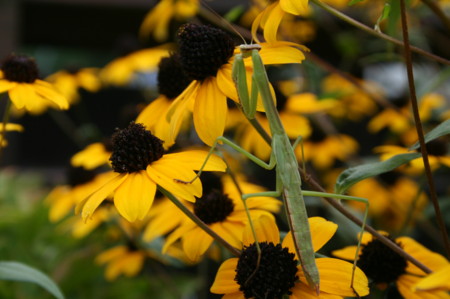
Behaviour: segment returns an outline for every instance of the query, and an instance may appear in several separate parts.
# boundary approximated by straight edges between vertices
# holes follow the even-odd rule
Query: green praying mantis
[[[301,190],[302,181],[298,169],[298,163],[294,153],[295,147],[301,142],[301,137],[297,138],[293,144],[289,140],[277,111],[264,65],[259,53],[261,46],[257,44],[240,45],[241,53],[236,54],[232,70],[232,74],[238,93],[243,113],[249,120],[255,117],[258,95],[260,95],[264,106],[266,116],[269,122],[272,139],[271,144],[272,152],[268,163],[251,154],[230,140],[222,136],[217,138],[195,178],[188,183],[192,182],[200,176],[204,165],[219,144],[225,144],[248,157],[251,161],[268,170],[275,168],[276,172],[276,190],[242,195],[243,201],[251,197],[261,196],[274,197],[282,197],[297,253],[304,274],[310,287],[319,295],[320,289],[320,277],[315,261],[315,255],[312,242],[307,213],[303,196],[324,196],[339,199],[359,201],[365,203],[366,207],[361,232],[364,228],[367,216],[369,203],[367,199],[343,195]],[[250,94],[248,89],[244,59],[250,57],[252,58],[253,67],[252,84]],[[355,269],[362,233],[361,233],[354,264]],[[354,271],[352,275],[352,289]]]

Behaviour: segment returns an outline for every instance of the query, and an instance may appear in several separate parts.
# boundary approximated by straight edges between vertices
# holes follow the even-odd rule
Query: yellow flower
[[[121,245],[122,246],[117,246],[103,252],[95,258],[96,263],[101,264],[107,264],[105,275],[106,279],[110,281],[115,280],[118,276],[122,274],[128,277],[132,277],[137,275],[142,268],[147,254],[145,251],[140,250]]]
[[[132,222],[145,219],[153,202],[157,185],[167,190],[177,197],[190,201],[195,201],[195,196],[202,196],[202,186],[199,178],[189,185],[180,181],[189,181],[196,176],[194,170],[198,170],[204,162],[207,152],[196,150],[165,154],[163,148],[161,140],[154,136],[140,124],[131,123],[127,128],[116,132],[112,137],[113,151],[110,159],[113,167],[113,177],[96,191],[77,205],[76,213],[80,212],[83,219],[89,218],[108,195],[113,194],[114,204],[121,216]],[[224,171],[226,167],[225,163],[217,156],[212,156],[204,168],[207,171]]]
[[[243,236],[244,246],[240,258],[231,258],[221,264],[211,289],[211,293],[225,294],[224,298],[267,298],[280,298],[285,295],[289,295],[289,298],[341,298],[356,295],[351,286],[352,264],[344,261],[332,258],[315,258],[320,277],[320,297],[308,285],[300,265],[298,265],[298,259],[292,237],[291,232],[288,233],[281,244],[278,229],[272,217],[262,216],[254,223],[261,252],[261,258],[259,266],[260,271],[255,271],[257,256],[255,241],[248,225]],[[309,219],[314,250],[318,251],[335,233],[337,225],[319,217],[313,217]],[[360,297],[368,294],[368,282],[366,277],[360,269],[356,267],[353,286]]]
[[[357,152],[359,146],[356,140],[349,136],[344,134],[339,134],[324,136],[319,136],[319,133],[315,130],[309,140],[305,141],[303,146],[304,152],[304,157],[305,161],[311,161],[316,168],[323,169],[330,168],[336,160],[345,161]],[[303,160],[302,150],[299,145],[295,150],[295,154],[299,160]]]
[[[98,142],[91,144],[87,146],[81,151],[76,153],[71,159],[71,165],[75,167],[82,167],[88,170],[92,170],[96,168],[106,164],[109,162],[109,158],[111,154],[111,146],[109,140],[104,142]]]
[[[413,287],[425,274],[423,271],[393,251],[370,234],[366,232],[363,234],[362,245],[357,264],[376,285],[383,288],[388,284],[392,283],[396,285],[399,292],[405,298],[417,299],[426,298],[450,298],[450,295],[442,291],[432,291],[414,292]],[[447,260],[442,256],[429,250],[411,238],[407,237],[399,237],[392,240],[403,248],[403,250],[421,262],[433,271],[437,271],[449,264]],[[348,260],[353,260],[356,252],[357,246],[349,246],[339,250],[333,251],[333,255]]]
[[[450,291],[450,264],[446,263],[448,264],[439,270],[432,273],[423,278],[412,288],[420,293],[420,291],[441,290]]]
[[[23,127],[21,125],[12,123],[7,123],[6,126],[2,123],[0,123],[0,141],[0,147],[6,147],[8,143],[7,144],[7,139],[5,138],[1,134],[3,134],[2,132],[4,131],[5,133],[9,131],[14,131],[21,132],[23,131]]]
[[[221,179],[217,177],[202,177],[204,184],[205,194],[194,203],[189,206],[199,218],[228,243],[237,248],[242,247],[242,235],[245,225],[248,221],[248,217],[241,199],[241,195],[230,177],[224,175]],[[159,223],[165,227],[173,226],[172,221],[180,222],[179,217],[183,217],[181,225],[169,235],[163,248],[163,253],[177,241],[181,240],[182,247],[187,256],[190,260],[195,262],[199,260],[204,253],[209,249],[214,240],[211,236],[189,219],[172,208],[168,210],[162,215],[156,216]],[[281,205],[280,201],[274,198],[264,197],[251,197],[246,200],[252,218],[256,218],[262,215],[268,215],[273,218],[271,212],[278,212]],[[238,178],[238,183],[241,188],[243,193],[255,193],[265,191],[261,186],[255,185]],[[162,224],[163,216],[167,223]],[[167,221],[170,217],[171,221]]]
[[[60,220],[70,212],[72,212],[75,206],[93,192],[112,178],[112,174],[109,172],[97,175],[92,171],[79,167],[74,167],[69,169],[68,173],[67,184],[58,186],[56,187],[47,195],[46,202],[50,205],[49,216],[50,221],[55,222]]]
[[[148,130],[152,132],[157,137],[164,140],[164,148],[167,149],[175,143],[174,136],[170,134],[170,125],[167,119],[167,113],[172,102],[189,84],[191,81],[183,71],[178,55],[172,54],[171,56],[162,58],[158,66],[159,69],[157,79],[158,85],[158,89],[160,96],[154,100],[141,111],[135,122],[144,124]],[[186,110],[183,117],[181,116],[183,123],[192,111]]]
[[[29,112],[34,113],[39,113],[50,107],[61,109],[69,109],[69,102],[48,82],[38,79],[38,69],[34,59],[25,56],[12,54],[2,63],[0,71],[0,93],[8,91],[9,98],[17,109],[24,109]]]
[[[199,5],[199,0],[162,0],[157,3],[155,7],[147,13],[141,25],[139,32],[139,36],[143,39],[147,38],[151,34],[153,33],[153,38],[159,42],[164,41],[168,39],[168,29],[171,19],[173,18],[179,21],[184,21],[192,17],[197,13]]]
[[[77,70],[62,70],[55,73],[51,75],[46,78],[47,81],[52,83],[59,92],[66,97],[70,104],[73,104],[79,101],[80,96],[78,90],[82,88],[90,92],[96,92],[100,89],[101,85],[100,79],[97,77],[98,69],[94,68],[82,68]]]
[[[161,58],[169,55],[170,45],[164,45],[158,47],[140,50],[114,60],[106,65],[100,72],[100,77],[104,83],[112,85],[124,86],[134,79],[133,74],[140,72],[148,72],[156,70],[158,64]]]
[[[184,69],[189,77],[194,79],[185,90],[174,101],[168,113],[170,120],[170,134],[175,137],[180,129],[185,111],[189,109],[193,111],[194,125],[201,140],[208,145],[212,145],[218,136],[222,136],[224,131],[228,109],[227,104],[227,97],[237,102],[239,101],[235,85],[231,77],[234,51],[239,51],[238,47],[234,47],[233,41],[225,32],[211,27],[192,24],[188,24],[179,30],[180,50],[180,58]],[[288,46],[284,43],[280,42],[276,44],[261,44],[262,48],[260,54],[264,63],[269,64],[300,63],[305,56],[297,49]],[[247,80],[251,81],[252,68],[248,67]],[[258,109],[262,109],[261,102]]]
[[[337,74],[331,74],[322,81],[322,89],[327,94],[333,94],[335,98],[339,100],[337,105],[328,111],[333,117],[346,118],[355,121],[359,121],[362,117],[369,116],[376,112],[377,107],[373,99],[367,94],[356,87],[350,82],[348,80]],[[372,83],[363,81],[359,82],[372,90],[375,90],[379,93],[379,88]]]
[[[376,223],[383,228],[393,231],[400,229],[405,225],[405,221],[410,217],[412,222],[416,219],[422,216],[422,211],[427,202],[427,198],[424,192],[420,192],[420,188],[416,182],[395,172],[390,172],[381,175],[376,178],[368,178],[352,186],[349,190],[350,195],[369,199],[370,204],[369,215],[375,218]],[[366,208],[362,203],[351,201],[350,204],[362,211]]]

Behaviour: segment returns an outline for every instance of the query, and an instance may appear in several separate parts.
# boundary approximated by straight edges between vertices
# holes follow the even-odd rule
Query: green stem
[[[2,128],[0,132],[0,162],[2,157],[3,152],[3,148],[2,144],[4,141],[6,142],[5,138],[6,134],[6,127],[9,120],[11,108],[11,101],[8,96],[6,99],[6,104],[2,122]]]
[[[191,211],[182,203],[170,192],[166,190],[160,186],[158,186],[158,190],[168,198],[189,218],[202,229],[214,239],[220,243],[226,248],[234,255],[238,257],[240,256],[241,252],[226,241],[215,232],[205,223],[196,215]]]
[[[450,257],[450,241],[446,229],[445,222],[444,222],[437,197],[435,185],[433,178],[424,137],[424,134],[420,117],[417,99],[415,89],[413,69],[407,22],[406,9],[405,0],[400,0],[401,16],[401,20],[404,44],[404,54],[407,71],[410,95],[412,108],[421,150],[422,157],[430,193],[430,197],[433,204],[437,220],[442,236],[442,240],[447,253],[447,256]]]
[[[370,34],[378,37],[395,44],[402,47],[404,46],[403,42],[383,33],[379,32],[360,22],[344,14],[330,6],[324,3],[319,0],[310,0],[315,4],[328,12],[338,18]],[[450,61],[421,49],[413,46],[410,46],[411,51],[422,55],[439,62],[443,64],[450,65]]]

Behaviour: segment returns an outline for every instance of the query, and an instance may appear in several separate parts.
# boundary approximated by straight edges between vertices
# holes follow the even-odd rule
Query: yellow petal
[[[217,294],[225,294],[237,292],[239,291],[239,286],[234,279],[236,275],[236,271],[238,260],[238,258],[232,258],[227,260],[222,263],[218,270],[213,284],[210,289],[211,292]]]
[[[164,159],[172,161],[175,163],[183,164],[186,168],[195,170],[199,170],[203,164],[205,160],[208,153],[207,151],[199,150],[189,150],[181,152],[168,154],[164,155]],[[205,171],[226,171],[226,165],[224,161],[218,155],[212,154],[209,158],[206,164],[203,169]]]
[[[280,0],[280,2],[281,8],[285,11],[294,15],[303,15],[307,13],[308,11],[308,1],[306,0]]]
[[[351,286],[351,280],[353,268],[353,264],[342,260],[331,258],[316,258],[316,263],[320,276],[320,290],[329,293],[344,296],[350,296],[352,297],[356,295]],[[353,286],[359,296],[365,296],[369,293],[368,280],[362,270],[357,267],[355,270]]]
[[[9,90],[13,88],[17,85],[17,83],[6,80],[0,79],[0,93],[2,93]]]
[[[122,174],[118,173],[112,178],[96,191],[88,197],[80,202],[76,207],[75,212],[77,215],[81,210],[81,215],[84,220],[91,216],[99,205],[127,179],[128,175],[127,173]]]
[[[8,93],[11,100],[17,109],[22,109],[30,105],[30,102],[32,106],[33,105],[37,98],[36,94],[34,90],[30,84],[25,84],[21,83],[23,84],[16,84],[15,88],[10,89]]]
[[[279,244],[280,240],[278,228],[273,217],[263,214],[262,216],[256,219],[253,219],[253,224],[256,235],[258,242],[271,242],[275,244]],[[247,223],[244,231],[243,238],[243,242],[244,246],[248,246],[255,242],[255,240],[251,228],[250,223]]]
[[[170,192],[175,196],[188,201],[195,202],[195,197],[183,183],[175,182],[174,177],[168,177],[162,172],[155,168],[150,164],[147,168],[147,173],[152,180],[158,185]],[[184,179],[189,180],[187,177]],[[189,177],[193,179],[193,176]],[[196,173],[192,172],[194,175]]]
[[[69,108],[69,104],[67,100],[63,95],[56,91],[56,90],[50,83],[37,79],[33,84],[33,86],[37,94],[56,104],[60,109],[64,109],[64,110]]]
[[[270,43],[278,41],[277,40],[277,34],[278,28],[285,13],[281,8],[280,5],[274,5],[265,23],[264,28],[264,37],[266,41],[266,42]]]
[[[188,111],[190,106],[197,96],[197,92],[200,86],[200,82],[194,79],[179,96],[173,101],[171,105],[168,109],[166,117],[170,124],[170,139],[175,140],[180,130],[181,126],[183,122],[186,111]]]
[[[450,290],[450,265],[447,265],[439,270],[430,274],[424,278],[419,281],[414,287],[415,290],[434,290],[439,289],[446,290]]]
[[[153,129],[160,117],[165,116],[165,113],[171,103],[165,96],[161,95],[154,100],[143,109],[140,113],[136,119],[136,123],[141,123],[149,130],[154,133]]]
[[[232,65],[233,64],[229,63],[224,65],[218,70],[217,75],[217,84],[220,91],[228,97],[236,102],[239,102],[239,98],[236,89],[236,87],[232,79]]]
[[[332,251],[332,255],[345,260],[353,261],[355,257],[357,246],[348,246],[342,249]]]
[[[261,44],[262,48],[260,51],[260,55],[262,60],[265,65],[274,64],[299,63],[301,63],[305,58],[304,54],[298,49],[293,47],[286,43],[282,42],[270,43],[272,44],[264,43]]]
[[[124,246],[117,246],[115,247],[107,250],[98,255],[95,259],[95,262],[99,264],[104,264],[106,263],[122,256],[127,252],[127,248]]]
[[[223,135],[226,121],[226,117],[228,109],[227,107],[226,96],[222,93],[218,87],[216,77],[209,77],[203,81],[196,97],[194,107],[194,123],[197,133],[202,141],[211,147],[217,138]]]
[[[196,228],[184,234],[182,242],[183,249],[187,256],[191,261],[195,262],[199,261],[200,258],[206,251],[213,242],[213,238],[200,228]]]
[[[138,172],[130,173],[127,178],[116,190],[114,197],[114,203],[119,213],[130,222],[144,219],[147,215],[150,208],[153,202],[156,190],[156,185],[147,175],[145,171],[140,171]]]

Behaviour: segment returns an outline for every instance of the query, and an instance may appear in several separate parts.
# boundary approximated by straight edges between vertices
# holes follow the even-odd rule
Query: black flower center
[[[357,264],[366,275],[376,283],[388,283],[395,282],[402,274],[406,273],[406,269],[407,263],[405,259],[377,239],[375,239],[363,246]],[[400,247],[401,243],[396,242]]]
[[[4,60],[2,64],[1,69],[3,72],[5,80],[23,83],[33,83],[38,77],[38,69],[35,60],[27,56],[12,54]]]
[[[159,70],[157,79],[158,81],[158,89],[160,94],[165,95],[168,99],[173,99],[183,92],[184,89],[188,86],[191,81],[186,74],[183,69],[181,65],[180,58],[178,54],[173,54],[169,57],[162,58],[159,64]]]
[[[161,158],[164,152],[163,143],[160,139],[152,135],[150,131],[146,130],[143,125],[132,122],[127,128],[115,132],[112,137],[112,142],[113,152],[110,158],[114,172],[124,173],[126,172],[130,173],[145,170],[149,164]]]
[[[205,192],[201,198],[197,199],[194,205],[194,212],[201,220],[207,224],[210,224],[224,221],[234,210],[234,204],[230,198],[225,194],[221,190],[213,189],[208,192]]]
[[[222,65],[226,64],[233,54],[234,50],[234,43],[231,37],[221,30],[210,26],[191,24],[186,24],[180,28],[178,32],[179,44],[179,50],[181,63],[185,71],[190,78],[197,80],[203,80],[211,76],[215,76]]]
[[[258,254],[255,242],[249,246],[244,248],[237,264],[235,280],[240,286],[240,290],[244,293],[245,298],[282,298],[283,295],[289,295],[293,294],[290,290],[298,279],[297,272],[297,260],[295,260],[295,254],[289,252],[287,248],[283,248],[280,244],[275,245],[272,243],[263,242],[259,244],[261,251],[261,258],[259,266],[255,272],[257,266]]]
[[[81,167],[74,167],[70,166],[67,170],[67,183],[72,187],[86,183],[90,181],[94,178],[96,174],[94,171],[90,170],[86,170],[85,168]]]

